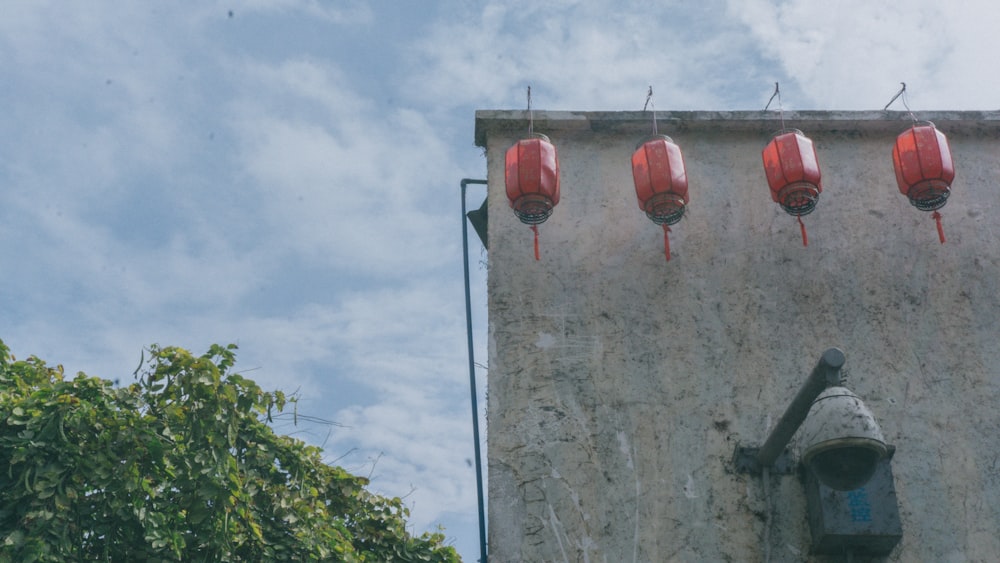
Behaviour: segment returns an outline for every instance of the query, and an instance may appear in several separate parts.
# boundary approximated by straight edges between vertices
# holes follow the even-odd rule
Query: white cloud
[[[775,61],[806,95],[816,109],[882,109],[899,88],[899,82],[906,82],[911,109],[993,109],[997,103],[992,95],[1000,81],[984,70],[988,54],[1000,48],[1000,40],[993,31],[1000,22],[1000,7],[991,2],[966,3],[960,6],[924,0],[904,4],[853,0],[847,2],[819,3],[802,0],[775,2],[767,0],[729,1],[729,12],[749,27],[766,56]],[[902,104],[898,102],[890,109],[903,110]]]
[[[536,109],[635,110],[643,108],[647,87],[652,84],[658,109],[714,109],[731,103],[734,87],[759,78],[750,70],[756,54],[744,28],[717,16],[721,3],[711,1],[692,8],[644,3],[590,2],[569,9],[551,3],[516,5],[490,3],[477,13],[467,13],[454,20],[441,22],[431,35],[420,42],[419,55],[430,63],[433,82],[414,77],[409,86],[424,99],[449,107],[474,100],[478,107],[521,109],[525,106],[525,87],[531,84]],[[764,90],[773,79],[763,77]]]
[[[245,0],[237,4],[234,10],[234,16],[244,11],[255,11],[267,13],[301,12],[309,16],[326,20],[332,23],[344,25],[366,23],[370,22],[374,16],[368,3],[355,0],[346,1],[342,0],[335,3],[328,3],[315,0]],[[229,6],[229,4],[218,3],[222,6]]]
[[[235,104],[236,125],[243,142],[242,161],[266,213],[261,217],[272,232],[284,234],[280,250],[299,254],[357,274],[400,275],[425,272],[438,268],[455,248],[454,232],[442,211],[443,187],[454,183],[459,174],[447,149],[431,123],[413,110],[397,109],[381,113],[367,101],[347,89],[338,71],[318,62],[294,61],[275,67],[252,67],[246,74],[251,78],[245,98]],[[311,120],[301,116],[303,104],[314,104]]]
[[[299,413],[351,424],[326,443],[331,459],[358,445],[370,456],[382,452],[375,489],[408,497],[417,533],[451,513],[458,530],[470,520],[472,471],[464,461],[470,455],[461,286],[459,280],[458,160],[446,135],[457,128],[454,116],[434,116],[411,105],[405,93],[386,91],[398,101],[388,109],[364,93],[340,61],[296,41],[289,30],[304,23],[333,34],[342,25],[371,22],[367,4],[329,6],[306,1],[241,4],[230,20],[225,4],[155,7],[37,3],[8,6],[0,23],[0,70],[14,87],[0,92],[9,117],[0,122],[0,246],[7,274],[0,280],[0,335],[19,356],[35,354],[67,368],[128,382],[145,345],[179,345],[201,354],[212,342],[240,344],[238,368],[267,389],[299,390]],[[268,47],[245,33],[264,20],[285,43]],[[291,427],[283,419],[281,429],[318,444],[326,439],[323,427]]]

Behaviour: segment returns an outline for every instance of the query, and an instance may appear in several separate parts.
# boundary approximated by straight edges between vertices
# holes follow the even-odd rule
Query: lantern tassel
[[[804,248],[808,246],[808,237],[806,228],[803,221],[802,222],[801,216],[798,216],[798,221],[800,228],[803,244]]]
[[[667,224],[663,224],[664,236],[664,241],[665,253],[666,261],[670,261],[671,257],[669,237],[671,230]]]
[[[540,260],[539,241],[539,236],[538,229],[537,225],[532,225],[531,228],[534,234],[534,254],[536,261]]]
[[[941,214],[937,211],[933,211],[932,218],[936,221],[936,225],[939,237],[940,243],[944,244],[946,241],[941,220],[942,218]]]

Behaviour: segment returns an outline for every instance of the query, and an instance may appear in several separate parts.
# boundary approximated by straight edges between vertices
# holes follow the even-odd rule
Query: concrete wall
[[[541,261],[534,261],[531,231],[514,217],[504,194],[504,152],[528,131],[525,111],[479,111],[476,117],[476,143],[486,149],[489,179],[489,309],[490,361],[488,405],[489,537],[490,561],[764,561],[767,535],[771,561],[833,561],[826,556],[811,556],[803,485],[795,476],[772,477],[773,524],[767,533],[762,479],[732,471],[734,446],[762,442],[824,350],[835,345],[847,354],[848,384],[875,413],[889,442],[898,448],[893,462],[904,536],[888,561],[998,561],[1000,554],[1000,369],[997,365],[1000,301],[1000,114],[961,112],[922,113],[949,136],[957,170],[952,197],[942,212],[947,244],[940,244],[931,216],[912,207],[896,188],[890,155],[895,136],[909,126],[908,116],[894,112],[786,112],[786,125],[800,128],[816,143],[825,187],[817,210],[806,218],[810,246],[803,248],[797,222],[770,200],[759,153],[779,126],[777,113],[658,112],[659,133],[670,135],[684,152],[690,184],[690,209],[671,234],[673,260],[664,261],[662,232],[637,206],[629,162],[636,144],[652,131],[648,113],[534,112],[534,130],[549,135],[560,156],[562,201],[540,229]]]

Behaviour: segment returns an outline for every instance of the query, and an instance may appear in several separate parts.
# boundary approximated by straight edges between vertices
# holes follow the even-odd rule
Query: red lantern
[[[688,183],[682,154],[678,146],[666,135],[654,135],[639,145],[631,158],[634,182],[639,206],[653,222],[663,227],[666,260],[670,261],[669,235],[670,227],[682,218],[688,203]]]
[[[762,152],[763,164],[773,201],[777,202],[788,214],[798,217],[804,246],[808,245],[807,233],[800,217],[810,213],[816,208],[819,196],[822,191],[821,174],[815,149],[811,140],[800,131],[795,129],[789,129],[778,133],[765,148]]]
[[[898,136],[893,149],[893,162],[898,186],[901,193],[906,196],[912,205],[923,211],[933,211],[932,216],[936,221],[940,242],[945,243],[940,214],[937,210],[945,205],[950,194],[950,187],[955,175],[954,165],[946,136],[935,128],[933,122],[914,123],[911,128]]]
[[[531,138],[521,140],[509,148],[506,154],[505,180],[507,196],[516,216],[524,223],[530,225],[535,235],[534,247],[536,260],[539,260],[538,237],[537,226],[547,220],[560,199],[559,178],[559,164],[556,150],[546,135],[534,134]]]

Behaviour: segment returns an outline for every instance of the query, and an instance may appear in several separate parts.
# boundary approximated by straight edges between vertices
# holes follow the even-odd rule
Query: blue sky
[[[1000,74],[995,72],[1000,10],[996,2],[749,0],[656,3],[613,0],[382,2],[283,0],[164,2],[7,0],[0,11],[0,285],[0,335],[18,356],[34,354],[74,371],[127,381],[148,344],[180,345],[199,353],[215,342],[240,344],[239,367],[265,387],[299,392],[301,412],[340,424],[281,428],[326,448],[327,458],[371,479],[376,492],[406,497],[417,533],[441,525],[468,562],[478,557],[463,301],[459,179],[485,175],[483,152],[472,145],[475,109],[523,109],[529,83],[535,108],[561,110],[639,110],[651,84],[659,110],[762,110],[779,80],[785,109],[879,110],[906,80],[912,110],[996,110],[1000,105]],[[486,359],[485,254],[473,239],[473,295],[477,356]],[[471,186],[469,206],[478,207],[483,195]]]

